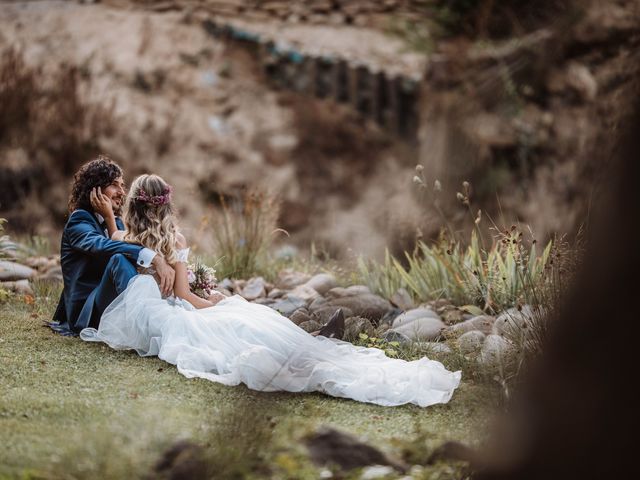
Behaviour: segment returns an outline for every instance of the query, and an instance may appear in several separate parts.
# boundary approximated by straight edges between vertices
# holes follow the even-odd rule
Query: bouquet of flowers
[[[196,263],[187,265],[187,274],[189,285],[191,292],[200,297],[206,299],[210,296],[213,291],[217,281],[215,276],[216,270],[202,263],[197,262]]]

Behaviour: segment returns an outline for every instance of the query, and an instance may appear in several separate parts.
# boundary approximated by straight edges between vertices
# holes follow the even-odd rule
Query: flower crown
[[[147,194],[145,190],[141,186],[137,191],[136,195],[134,198],[136,201],[156,206],[166,205],[166,204],[170,203],[172,190],[171,186],[167,186],[161,195],[151,196]]]

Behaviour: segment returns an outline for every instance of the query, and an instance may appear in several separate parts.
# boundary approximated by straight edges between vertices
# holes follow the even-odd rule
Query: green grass
[[[328,425],[365,437],[376,446],[398,455],[403,443],[412,439],[415,431],[428,432],[431,447],[445,440],[478,441],[486,418],[487,398],[483,387],[464,381],[449,404],[422,409],[414,406],[387,408],[317,394],[263,393],[252,392],[243,386],[228,387],[200,379],[186,379],[172,366],[156,358],[141,358],[134,353],[114,351],[103,345],[85,343],[76,338],[60,337],[41,325],[50,318],[54,303],[40,298],[31,306],[15,297],[0,306],[0,393],[0,478],[138,478],[148,473],[164,448],[182,438],[213,448],[225,443],[232,451],[240,436],[253,426],[248,422],[230,427],[228,419],[244,415],[249,405],[258,420],[273,414],[275,425],[273,443],[264,447],[280,478],[317,478],[317,471],[305,461],[299,437],[320,425]]]

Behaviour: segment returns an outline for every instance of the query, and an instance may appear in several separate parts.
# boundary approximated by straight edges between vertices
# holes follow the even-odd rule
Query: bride
[[[250,303],[238,295],[227,297],[216,292],[208,299],[203,299],[190,292],[187,276],[188,244],[178,230],[171,202],[171,188],[160,176],[143,174],[134,180],[125,204],[124,219],[126,230],[113,232],[113,238],[143,245],[161,254],[175,268],[174,296],[163,298],[152,271],[147,271],[133,278],[124,292],[109,305],[101,318],[98,329],[88,328],[81,331],[80,337],[86,341],[103,342],[115,349],[132,349],[142,356],[156,356],[169,363],[176,365],[179,372],[188,378],[199,377],[227,385],[245,384],[253,390],[303,392],[319,391],[329,395],[387,406],[411,403],[424,407],[429,405],[448,402],[460,381],[461,373],[447,371],[441,363],[424,358],[410,362],[389,358],[380,349],[359,347],[346,342],[311,335],[268,306]]]

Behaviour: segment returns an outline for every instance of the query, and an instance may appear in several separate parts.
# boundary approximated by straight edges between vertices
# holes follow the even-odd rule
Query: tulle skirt
[[[80,337],[86,341],[103,342],[115,349],[132,349],[142,356],[156,356],[176,366],[179,372],[189,378],[198,377],[230,386],[243,383],[252,389],[262,391],[323,392],[329,395],[387,406],[412,403],[423,407],[449,401],[461,378],[460,372],[448,372],[441,363],[424,358],[410,362],[387,357],[380,349],[360,347],[342,341],[312,336],[269,307],[250,303],[236,295],[223,300],[213,307],[198,310],[185,301],[173,298],[163,299],[155,280],[150,275],[138,275],[104,312],[98,329],[89,328],[82,330]]]

